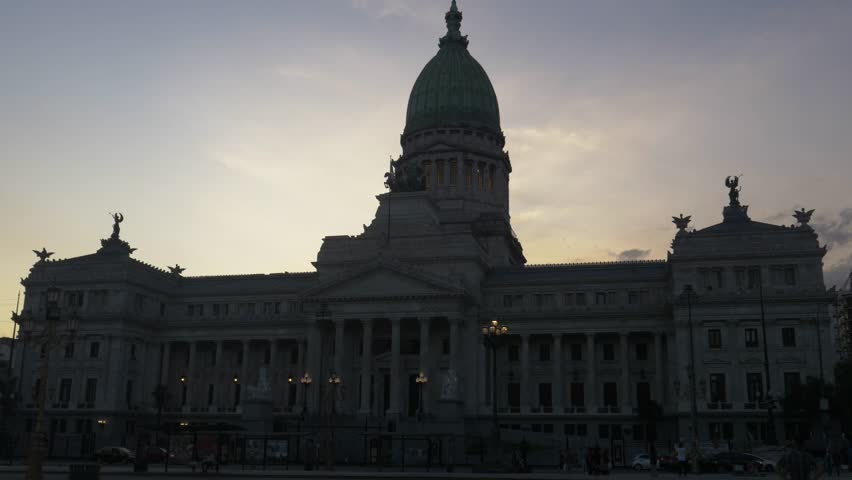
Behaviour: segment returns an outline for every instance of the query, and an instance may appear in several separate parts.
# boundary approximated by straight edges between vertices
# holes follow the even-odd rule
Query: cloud
[[[424,9],[421,0],[352,0],[351,3],[354,8],[363,11],[376,18],[396,17],[401,18],[408,18],[420,21],[425,23],[428,22],[434,23],[435,18],[441,18],[433,15],[430,9]]]
[[[824,282],[826,287],[830,288],[835,285],[839,288],[844,287],[848,289],[852,286],[846,283],[852,273],[852,254],[844,259],[836,263],[830,267],[824,270]]]
[[[628,249],[617,253],[615,252],[609,252],[610,256],[615,257],[619,261],[631,261],[643,259],[647,257],[651,253],[650,249],[645,250],[633,248],[634,249]]]
[[[819,234],[821,239],[835,247],[842,246],[852,241],[852,208],[846,208],[840,212],[838,220],[827,220],[821,218],[819,222],[814,222],[813,227]]]

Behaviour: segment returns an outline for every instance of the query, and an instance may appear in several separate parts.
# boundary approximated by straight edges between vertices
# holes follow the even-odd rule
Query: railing
[[[617,406],[601,406],[603,407],[598,407],[598,413],[613,413],[611,414],[619,413],[621,412],[621,408]]]

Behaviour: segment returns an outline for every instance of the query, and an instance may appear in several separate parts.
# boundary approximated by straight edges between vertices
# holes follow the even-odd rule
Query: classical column
[[[629,354],[628,333],[620,333],[619,337],[620,341],[621,371],[621,387],[620,404],[622,409],[622,413],[627,414],[632,413],[631,406],[631,393],[629,367]]]
[[[170,355],[171,349],[171,342],[167,341],[163,343],[163,356],[160,383],[164,385],[168,386],[169,382]]]
[[[521,413],[530,413],[530,369],[529,346],[530,335],[525,333],[521,335],[521,383],[520,387],[521,393]],[[495,384],[492,388],[497,388]]]
[[[214,407],[216,410],[226,406],[224,400],[225,400],[224,395],[225,388],[224,387],[227,383],[227,376],[223,372],[224,341],[220,339],[216,341],[216,346],[214,364],[214,382],[215,388]]]
[[[424,411],[429,411],[428,407],[430,396],[430,385],[436,379],[433,379],[430,370],[430,365],[432,360],[430,354],[430,317],[419,318],[420,322],[420,352],[419,356],[420,364],[420,369],[429,380],[426,384],[421,387],[423,389],[422,394],[423,404],[420,408]]]
[[[391,381],[390,404],[389,415],[398,415],[400,412],[400,377],[401,373],[400,356],[400,318],[391,318]]]
[[[586,403],[587,412],[592,413],[596,413],[597,405],[597,390],[596,367],[596,358],[595,337],[595,333],[586,333],[587,355],[587,362],[586,395],[588,400]]]
[[[655,357],[655,400],[661,407],[664,403],[665,392],[664,394],[665,379],[662,355],[662,339],[663,337],[661,332],[658,331],[654,333]]]
[[[334,367],[335,373],[342,376],[343,372],[344,358],[344,344],[345,340],[344,335],[344,320],[340,319],[335,319],[334,322],[335,330]],[[343,379],[345,382],[352,379]],[[323,380],[327,380],[326,376]]]
[[[276,386],[279,384],[278,380],[278,376],[280,372],[276,365],[278,349],[278,343],[277,339],[273,338],[269,340],[270,355],[269,360],[269,364],[267,369],[268,373],[267,377],[270,385],[270,389],[272,396],[273,407],[277,402],[280,406],[281,401],[277,401],[278,398],[276,390]]]
[[[450,335],[449,342],[450,342],[450,346],[449,369],[455,371],[458,376],[459,346],[459,326],[460,320],[457,318],[449,318]]]
[[[249,361],[250,345],[251,340],[242,340],[242,360],[241,371],[239,379],[240,386],[240,405],[244,404],[244,401],[248,385]]]
[[[297,344],[297,356],[298,354],[297,363],[297,373],[294,377],[298,383],[302,376],[306,373],[305,366],[305,362],[306,338],[299,338]],[[296,398],[297,404],[296,406],[299,410],[301,412],[304,405],[304,396],[306,393],[304,387],[297,387],[297,394]]]
[[[370,400],[371,394],[371,377],[372,373],[371,369],[372,353],[372,319],[362,319],[362,353],[361,376],[361,389],[360,408],[359,413],[366,415],[370,414],[371,410]]]
[[[560,414],[564,413],[564,404],[563,399],[564,395],[563,376],[563,366],[562,351],[563,335],[560,333],[553,335],[553,397],[552,402],[553,408],[553,412]]]
[[[186,378],[187,376],[187,398],[186,405],[191,408],[194,406],[195,397],[194,393],[197,389],[196,367],[197,361],[196,362],[197,350],[197,342],[192,339],[189,343],[189,354]]]

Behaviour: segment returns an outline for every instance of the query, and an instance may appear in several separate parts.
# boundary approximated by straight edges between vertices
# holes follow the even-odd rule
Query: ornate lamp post
[[[305,372],[299,380],[303,388],[303,403],[301,416],[304,420],[307,414],[307,406],[308,390],[312,383],[312,378],[308,372]]]
[[[494,319],[481,327],[481,332],[483,340],[491,349],[492,353],[492,441],[492,454],[499,463],[500,452],[498,452],[500,445],[500,433],[497,404],[497,357],[496,353],[499,339],[508,334],[508,327],[500,325],[498,320]]]
[[[419,392],[419,397],[418,410],[417,415],[418,421],[422,421],[424,413],[423,402],[423,390],[425,386],[428,382],[428,378],[422,370],[415,379]]]
[[[329,426],[328,453],[327,463],[329,467],[333,467],[335,463],[335,450],[334,431],[336,411],[337,393],[338,388],[342,382],[341,377],[336,372],[332,371],[328,379],[328,381],[330,388],[330,409]]]
[[[698,459],[699,449],[698,413],[697,404],[697,394],[695,364],[695,353],[694,338],[691,306],[692,300],[695,296],[692,286],[688,284],[685,286],[681,297],[686,300],[688,314],[689,348],[690,357],[688,369],[688,376],[690,393],[691,411],[691,419],[693,439],[693,469],[696,474],[700,472],[699,457]]]
[[[43,329],[36,333],[34,322],[31,316],[26,317],[22,326],[22,340],[32,345],[37,351],[41,351],[45,354],[41,361],[40,374],[36,399],[37,412],[35,428],[31,436],[31,442],[26,476],[26,480],[41,480],[43,476],[42,470],[47,447],[47,441],[45,411],[45,400],[48,383],[50,352],[74,337],[79,323],[79,319],[76,314],[68,315],[64,333],[58,331],[58,325],[61,318],[61,312],[59,306],[60,290],[55,287],[49,287],[46,293],[47,306],[46,323]]]
[[[767,410],[767,426],[765,443],[768,445],[776,445],[777,441],[774,416],[775,399],[772,394],[771,383],[767,336],[762,279],[762,271],[758,269],[759,302],[760,306],[761,325],[763,341],[764,365],[766,380],[766,396],[765,407]]]

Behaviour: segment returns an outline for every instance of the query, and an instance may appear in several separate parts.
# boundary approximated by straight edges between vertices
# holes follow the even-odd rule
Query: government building
[[[774,225],[751,220],[736,177],[720,178],[720,197],[701,200],[720,204],[720,222],[701,230],[691,229],[689,216],[674,216],[671,245],[666,259],[568,264],[530,264],[511,225],[509,180],[513,170],[501,126],[497,97],[487,74],[469,52],[467,36],[460,34],[462,15],[454,2],[445,16],[447,33],[411,88],[400,151],[383,181],[377,178],[378,204],[374,219],[359,234],[325,236],[310,272],[188,277],[180,266],[163,269],[141,261],[119,229],[124,216],[115,213],[112,232],[91,255],[55,260],[44,250],[22,282],[26,292],[23,312],[15,317],[24,339],[16,349],[12,365],[22,387],[18,452],[24,451],[35,423],[41,379],[46,369],[44,400],[51,456],[73,456],[104,445],[137,447],[137,436],[158,429],[172,434],[213,432],[233,452],[250,448],[230,437],[257,435],[287,439],[289,461],[297,461],[330,430],[335,433],[335,458],[353,463],[397,462],[428,438],[435,440],[428,448],[434,462],[478,462],[495,430],[506,445],[530,444],[530,462],[554,463],[559,448],[606,447],[622,465],[654,439],[661,449],[680,439],[746,446],[793,435],[801,422],[783,416],[777,400],[796,385],[831,369],[835,354],[830,345],[828,305],[834,299],[823,283],[823,247],[809,223],[811,211],[792,212],[796,225]],[[49,317],[56,319],[55,341],[43,349],[37,341]]]

